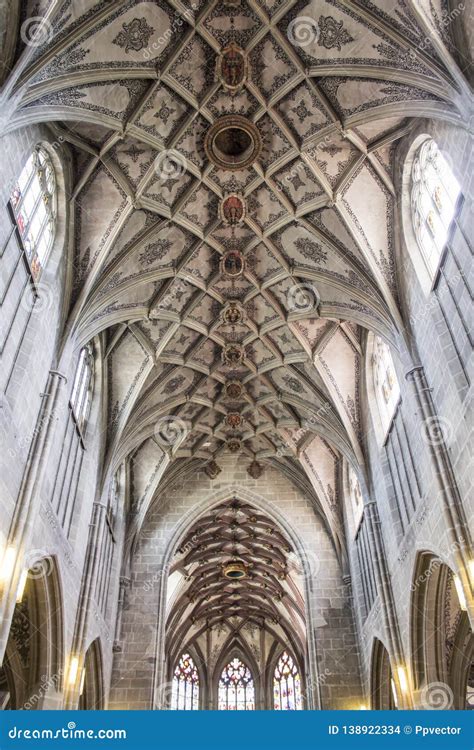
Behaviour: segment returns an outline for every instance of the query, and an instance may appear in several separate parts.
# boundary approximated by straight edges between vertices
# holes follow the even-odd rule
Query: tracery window
[[[53,242],[56,219],[56,184],[54,170],[48,153],[39,146],[31,155],[21,173],[10,197],[10,204],[32,275],[33,281],[38,281],[44,268]]]
[[[442,252],[448,240],[450,228],[458,210],[461,189],[451,169],[434,140],[428,139],[421,146],[413,163],[412,172],[411,205],[413,225],[417,241],[431,278],[433,279],[438,268]]]
[[[396,375],[390,350],[388,346],[380,337],[376,336],[374,340],[373,358],[372,361],[375,391],[376,400],[384,434],[386,433],[400,398],[400,388]]]
[[[187,652],[181,656],[175,669],[172,684],[171,710],[199,710],[199,677],[197,669],[191,656]]]
[[[76,423],[81,431],[84,430],[92,393],[93,365],[94,360],[92,345],[88,345],[81,350],[77,369],[70,400],[71,407]]]
[[[355,524],[357,527],[363,514],[364,506],[362,492],[359,481],[355,472],[350,466],[349,469],[349,487],[351,503],[353,512]]]
[[[254,681],[250,670],[245,663],[235,656],[226,666],[221,675],[218,688],[218,710],[255,710],[255,692]]]
[[[274,689],[274,710],[302,710],[301,679],[296,665],[290,654],[285,650],[280,657],[275,669],[273,685]]]

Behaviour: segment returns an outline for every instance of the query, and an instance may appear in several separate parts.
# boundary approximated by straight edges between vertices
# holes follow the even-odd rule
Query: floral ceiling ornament
[[[338,22],[332,16],[320,16],[319,21],[319,31],[318,44],[328,49],[336,48],[340,51],[343,46],[355,40],[343,27],[343,21]]]
[[[230,226],[235,226],[244,221],[246,214],[246,205],[243,197],[235,193],[230,193],[224,197],[220,204],[220,219],[226,224]]]
[[[242,446],[241,441],[240,439],[236,438],[232,438],[228,440],[226,444],[228,449],[231,453],[236,453],[240,451]]]
[[[237,301],[233,300],[229,300],[225,305],[221,312],[221,320],[223,324],[235,326],[235,325],[244,323],[246,318],[245,312],[241,306]]]
[[[115,44],[123,48],[127,54],[131,51],[139,51],[147,47],[149,41],[155,30],[153,27],[149,26],[145,18],[134,18],[129,24],[123,22],[122,29],[112,41]]]
[[[222,353],[222,359],[224,363],[233,366],[240,364],[244,358],[244,348],[240,344],[234,343],[229,343],[224,346]]]
[[[232,429],[236,429],[242,426],[243,422],[243,417],[239,413],[235,412],[231,412],[226,415],[225,420],[226,425]]]
[[[229,250],[223,257],[221,261],[221,273],[229,277],[234,278],[241,276],[244,272],[245,264],[244,258],[241,252],[237,250]]]
[[[233,400],[236,400],[242,397],[243,393],[243,386],[239,381],[235,380],[230,380],[226,382],[224,388],[226,397]]]
[[[235,42],[231,42],[228,46],[223,49],[217,60],[217,78],[224,87],[231,92],[235,92],[241,88],[247,79],[248,75],[248,62],[245,53]]]

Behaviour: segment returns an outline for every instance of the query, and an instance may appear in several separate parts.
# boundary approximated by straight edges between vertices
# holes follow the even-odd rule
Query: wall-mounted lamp
[[[361,704],[359,707],[359,710],[363,710],[363,711],[367,710],[367,706],[365,704]]]

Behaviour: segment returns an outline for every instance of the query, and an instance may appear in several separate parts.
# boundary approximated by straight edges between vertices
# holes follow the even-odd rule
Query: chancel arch
[[[64,684],[63,613],[63,599],[56,562],[53,556],[33,558],[29,567],[22,576],[12,620],[1,675],[4,707],[14,710],[25,709],[32,710],[56,708],[60,699],[60,694]]]
[[[470,701],[472,682],[472,666],[474,650],[474,637],[467,613],[467,602],[458,575],[436,554],[426,551],[420,553],[417,557],[412,584],[411,611],[411,636],[413,677],[420,708],[465,709]]]

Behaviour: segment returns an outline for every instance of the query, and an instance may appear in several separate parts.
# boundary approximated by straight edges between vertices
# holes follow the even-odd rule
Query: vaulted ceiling
[[[336,470],[341,454],[362,465],[360,394],[362,329],[373,330],[391,341],[401,328],[394,250],[393,154],[398,140],[409,131],[414,116],[431,116],[461,123],[466,83],[453,62],[447,30],[440,22],[445,7],[436,2],[329,0],[220,0],[216,2],[59,0],[55,3],[25,3],[21,29],[47,11],[40,35],[29,40],[21,33],[15,66],[3,92],[3,125],[6,130],[42,120],[51,124],[58,149],[67,144],[73,159],[73,287],[66,331],[83,344],[100,333],[105,341],[109,414],[106,473],[131,454],[135,468],[136,502],[142,519],[161,481],[178,460],[183,472],[216,460],[237,439],[239,455],[251,462],[278,461],[295,480],[309,486],[336,539],[343,537],[336,499]],[[223,169],[212,162],[204,143],[211,126],[224,115],[240,115],[254,125],[263,147],[256,161],[240,169]],[[244,51],[248,67],[240,88],[231,91],[215,70],[223,50],[232,42]],[[247,213],[235,227],[222,220],[222,201],[228,193],[238,194]],[[230,279],[220,262],[225,253],[236,247],[246,263],[242,275]],[[229,341],[242,346],[242,360],[230,364],[223,360],[223,349]],[[231,301],[241,316],[235,325],[222,316]],[[231,380],[242,384],[242,395],[230,396],[225,387]],[[238,427],[226,416],[240,414]]]
[[[232,498],[201,517],[188,531],[175,555],[170,572],[171,595],[168,601],[167,634],[167,652],[172,665],[185,644],[199,646],[204,653],[207,649],[208,628],[213,631],[217,658],[221,646],[230,638],[238,637],[241,644],[252,650],[252,637],[258,628],[265,628],[268,641],[267,654],[273,642],[292,645],[292,650],[301,656],[305,653],[306,634],[302,585],[303,571],[290,544],[271,519],[248,504]],[[235,560],[242,561],[246,571],[245,577],[240,580],[225,579],[226,564]]]

